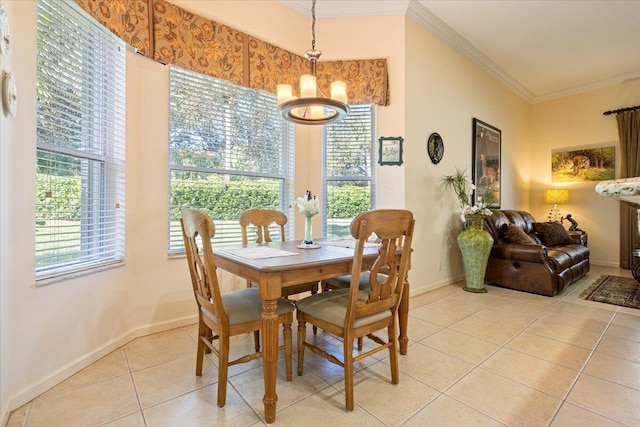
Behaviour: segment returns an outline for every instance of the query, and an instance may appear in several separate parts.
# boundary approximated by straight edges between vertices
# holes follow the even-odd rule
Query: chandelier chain
[[[316,20],[315,11],[316,0],[312,0],[312,50],[315,50],[315,24]]]

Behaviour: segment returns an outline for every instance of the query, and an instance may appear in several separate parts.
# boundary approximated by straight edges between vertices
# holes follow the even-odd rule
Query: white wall
[[[551,183],[551,152],[555,149],[571,150],[599,146],[615,146],[617,162],[616,177],[619,177],[619,139],[615,115],[604,116],[602,112],[640,104],[640,80],[633,80],[621,84],[533,105],[531,135],[533,140],[531,155],[533,171],[531,186],[531,211],[537,217],[546,218],[551,206],[544,203],[544,189],[556,186],[569,189],[570,194],[569,203],[558,206],[562,213],[570,213],[579,222],[579,227],[588,232],[591,264],[619,267],[619,202],[614,198],[598,196],[594,189],[598,182],[590,181],[563,184]]]
[[[410,281],[412,289],[440,286],[461,278],[463,272],[456,238],[461,228],[460,209],[452,192],[441,193],[440,177],[454,173],[456,167],[467,170],[470,177],[472,161],[472,121],[475,117],[500,129],[502,133],[501,206],[505,209],[527,209],[529,205],[529,182],[531,174],[529,136],[530,120],[530,106],[503,85],[481,70],[474,64],[450,48],[411,19],[406,18],[405,86],[406,158],[406,207],[414,213],[416,220]],[[438,165],[432,164],[426,152],[426,139],[434,132],[439,133],[444,140],[444,157]]]

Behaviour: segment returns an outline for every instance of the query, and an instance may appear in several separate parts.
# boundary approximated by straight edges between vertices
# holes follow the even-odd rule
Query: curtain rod
[[[636,106],[619,109],[608,111],[604,112],[603,115],[607,115],[620,113],[623,112],[632,111],[640,109],[640,105],[638,106]]]

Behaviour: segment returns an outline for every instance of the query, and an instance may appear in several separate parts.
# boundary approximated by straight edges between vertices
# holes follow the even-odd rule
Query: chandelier
[[[315,8],[316,0],[312,0],[312,49],[305,52],[305,57],[310,61],[310,73],[300,76],[300,97],[293,96],[292,86],[288,84],[277,84],[277,100],[280,113],[285,120],[300,124],[325,124],[342,120],[349,114],[349,108],[347,104],[346,83],[341,81],[331,83],[331,97],[318,96],[318,92],[323,95],[322,91],[318,88],[316,74],[317,62],[322,52],[315,49]]]

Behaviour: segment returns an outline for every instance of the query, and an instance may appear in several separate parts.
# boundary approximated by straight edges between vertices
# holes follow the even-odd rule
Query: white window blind
[[[241,236],[238,218],[245,209],[275,209],[284,212],[289,218],[286,233],[288,238],[293,234],[292,207],[293,193],[294,127],[278,116],[276,95],[236,85],[231,82],[170,66],[169,147],[170,197],[168,252],[183,252],[184,248],[179,220],[183,208],[201,209],[209,213],[217,226],[213,244],[240,242]]]
[[[71,1],[38,0],[37,47],[37,152],[36,199],[36,279],[45,279],[122,261],[124,257],[124,136],[125,88],[125,47],[122,41],[96,22]]]
[[[321,205],[323,210],[323,235],[329,237],[341,237],[350,235],[349,227],[353,218],[360,213],[373,209],[375,205],[375,151],[374,146],[375,142],[376,124],[375,116],[376,110],[374,104],[350,105],[351,112],[343,121],[326,125],[323,134],[324,157],[323,162],[323,196]]]

